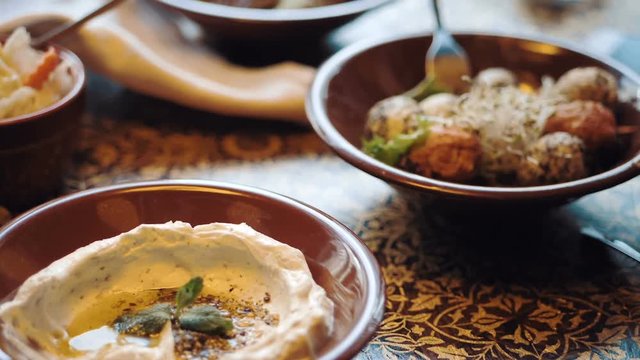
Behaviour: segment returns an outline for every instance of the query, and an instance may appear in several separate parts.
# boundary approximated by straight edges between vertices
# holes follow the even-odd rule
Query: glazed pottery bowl
[[[70,70],[75,82],[71,90],[61,99],[48,107],[32,113],[10,118],[0,119],[0,205],[15,211],[21,211],[41,202],[56,192],[61,186],[64,173],[68,165],[77,136],[84,107],[85,72],[81,60],[67,49],[55,46],[61,57],[70,64]]]
[[[497,187],[469,185],[432,179],[389,166],[367,155],[360,150],[368,110],[379,100],[404,92],[424,78],[424,58],[432,36],[419,34],[356,44],[337,53],[321,66],[307,100],[307,113],[316,131],[337,154],[355,167],[413,194],[418,193],[431,200],[443,200],[447,203],[507,206],[527,204],[544,206],[561,204],[624,182],[640,174],[640,111],[637,104],[637,97],[619,105],[616,111],[618,124],[628,130],[621,138],[622,146],[617,162],[605,171],[583,179],[553,185],[530,187]],[[571,46],[553,41],[488,34],[459,33],[454,36],[469,54],[474,72],[490,67],[504,67],[534,80],[544,75],[557,77],[572,68],[584,66],[597,66],[612,72],[626,93],[637,94],[640,86],[640,76],[613,59],[590,55]]]
[[[309,42],[350,21],[367,11],[376,8],[391,0],[353,0],[332,5],[300,9],[265,9],[245,8],[222,5],[198,0],[156,0],[159,4],[169,9],[180,13],[200,24],[207,34],[216,39],[249,42],[276,41],[287,41],[296,40]]]
[[[140,224],[150,224],[178,220],[194,225],[215,222],[246,223],[258,231],[301,250],[305,256],[316,282],[323,287],[335,305],[333,330],[331,337],[318,354],[320,359],[351,359],[370,339],[382,318],[384,305],[384,288],[379,268],[373,256],[363,243],[348,229],[324,213],[284,196],[248,187],[210,182],[186,181],[163,181],[120,185],[81,192],[52,201],[29,211],[0,230],[0,298],[7,296],[28,277],[54,261],[91,242],[111,237],[130,230]]]

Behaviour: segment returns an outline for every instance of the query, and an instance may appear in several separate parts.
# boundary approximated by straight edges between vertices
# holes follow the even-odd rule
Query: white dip
[[[217,223],[193,227],[186,223],[172,222],[160,225],[142,225],[127,233],[90,244],[53,263],[28,279],[19,289],[14,299],[0,306],[1,340],[5,351],[16,359],[170,359],[179,358],[174,351],[174,338],[170,324],[153,340],[116,335],[109,326],[123,308],[157,289],[176,289],[195,276],[204,277],[204,289],[202,294],[256,304],[278,320],[272,324],[256,321],[250,330],[254,336],[242,347],[222,353],[219,359],[291,359],[312,358],[331,331],[333,320],[333,305],[322,288],[314,282],[304,257],[300,251],[257,232],[245,224],[238,225]]]

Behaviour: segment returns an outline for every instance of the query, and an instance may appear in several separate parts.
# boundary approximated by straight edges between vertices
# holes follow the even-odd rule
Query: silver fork
[[[471,75],[470,65],[467,54],[455,40],[449,31],[443,27],[438,6],[438,0],[431,0],[436,21],[436,26],[433,32],[432,42],[427,52],[425,63],[426,77],[413,88],[404,93],[404,95],[420,101],[432,94],[439,92],[446,92],[461,93],[467,90],[469,83],[463,79]]]
[[[62,24],[39,36],[31,41],[31,46],[36,47],[42,46],[46,43],[64,36],[74,31],[90,20],[102,14],[124,2],[126,0],[111,0],[81,18],[69,23]]]
[[[438,4],[438,0],[431,0],[436,21],[436,28],[433,35],[433,40],[426,56],[426,66],[427,78],[432,79],[442,86],[448,88],[454,92],[462,92],[468,87],[468,83],[463,79],[471,75],[471,66],[467,55],[463,48],[457,43],[450,32],[443,27]]]

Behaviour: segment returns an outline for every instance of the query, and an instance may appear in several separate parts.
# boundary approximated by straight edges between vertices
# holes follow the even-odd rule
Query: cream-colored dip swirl
[[[333,319],[333,305],[322,288],[314,282],[303,254],[298,250],[268,237],[243,224],[239,225],[218,223],[193,227],[184,222],[171,222],[160,225],[142,225],[124,234],[90,244],[58,260],[25,281],[18,291],[14,299],[0,306],[1,336],[4,350],[16,359],[62,359],[70,357],[63,349],[70,339],[69,327],[78,315],[119,293],[141,293],[150,289],[177,288],[196,275],[204,276],[204,293],[216,296],[232,296],[241,301],[260,302],[268,292],[271,301],[263,303],[264,308],[279,318],[277,325],[260,328],[255,339],[242,348],[222,355],[224,360],[314,358],[316,352],[331,331]],[[172,329],[167,324],[156,343],[150,346],[139,342],[114,342],[93,350],[75,353],[73,359],[175,359]]]

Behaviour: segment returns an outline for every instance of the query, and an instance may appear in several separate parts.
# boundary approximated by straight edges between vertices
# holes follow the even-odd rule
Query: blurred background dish
[[[60,39],[61,44],[75,52],[92,72],[101,74],[131,90],[193,108],[228,116],[290,120],[306,122],[304,115],[304,97],[314,74],[314,68],[289,61],[285,62],[272,61],[266,66],[248,68],[226,58],[218,51],[203,41],[200,28],[183,16],[173,16],[151,1],[126,1],[115,9],[87,23],[70,36]],[[19,26],[26,26],[33,36],[38,36],[63,23],[78,20],[105,3],[100,0],[67,0],[63,6],[48,0],[34,0],[28,4],[20,0],[8,0],[0,3],[0,33],[9,33]]]
[[[84,107],[85,72],[82,62],[73,52],[53,44],[52,47],[68,68],[60,69],[69,74],[72,82],[70,90],[59,99],[41,109],[33,109],[27,113],[0,119],[0,200],[12,209],[23,210],[45,200],[60,190],[65,172],[71,160],[71,156],[77,139]],[[54,91],[44,87],[41,92]],[[28,101],[38,102],[43,100],[33,99]],[[0,39],[3,43],[6,38]]]
[[[353,0],[199,0],[207,2],[230,6],[249,8],[272,9],[298,9],[316,7],[332,5],[347,2]]]
[[[316,41],[322,36],[368,11],[392,1],[388,0],[350,0],[329,5],[306,8],[289,8],[267,9],[236,7],[198,0],[155,0],[165,7],[183,14],[198,23],[210,37],[220,40],[256,43],[263,41],[279,42],[286,41],[293,41],[309,43]]]
[[[640,174],[640,130],[640,111],[630,98],[617,109],[619,124],[632,130],[623,139],[624,149],[619,161],[611,169],[583,179],[561,184],[513,188],[467,185],[437,180],[417,175],[389,166],[366,155],[360,149],[368,110],[378,101],[409,89],[424,77],[424,55],[431,40],[430,36],[401,36],[388,40],[379,40],[352,46],[340,52],[326,62],[320,69],[309,96],[307,106],[309,116],[317,132],[339,155],[356,167],[393,184],[422,193],[460,200],[478,200],[482,203],[512,203],[524,201],[542,203],[561,203],[619,184]],[[457,34],[456,38],[467,52],[475,72],[492,67],[504,67],[514,72],[521,79],[531,79],[531,85],[537,87],[536,80],[545,74],[556,78],[572,68],[583,66],[597,66],[612,72],[625,91],[634,97],[640,82],[638,75],[612,59],[594,57],[575,49],[552,42],[500,35],[470,34]]]
[[[315,281],[324,288],[335,305],[333,333],[318,355],[318,359],[351,359],[367,342],[374,333],[383,315],[384,297],[382,276],[375,259],[358,237],[338,222],[321,212],[289,198],[269,192],[242,186],[211,182],[188,181],[184,180],[126,184],[82,192],[47,203],[21,216],[0,231],[0,298],[7,296],[28,277],[54,261],[87,244],[117,235],[141,224],[163,223],[173,220],[181,220],[195,225],[215,222],[246,223],[258,231],[300,250],[304,253]]]

